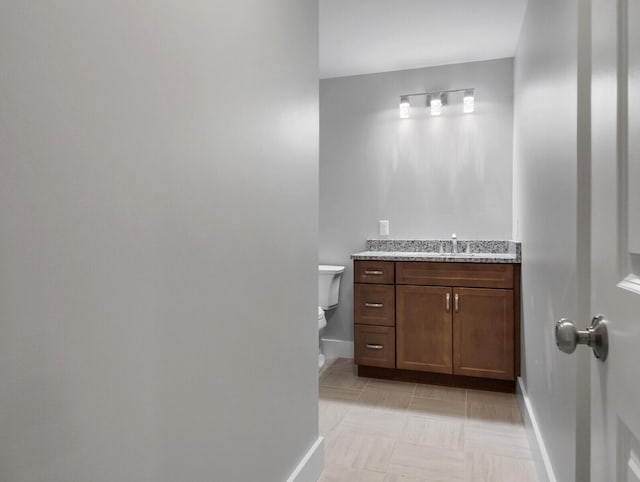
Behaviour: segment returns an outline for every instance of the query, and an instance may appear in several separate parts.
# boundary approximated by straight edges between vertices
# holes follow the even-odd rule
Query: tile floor
[[[361,378],[356,376],[352,359],[338,359],[322,372],[320,379],[320,432],[325,438],[325,469],[319,482],[537,482],[530,450],[515,395]]]

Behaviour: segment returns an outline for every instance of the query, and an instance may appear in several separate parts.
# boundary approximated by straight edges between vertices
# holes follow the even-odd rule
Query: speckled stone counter
[[[521,262],[521,243],[513,241],[483,240],[457,240],[458,254],[452,254],[452,240],[389,240],[369,239],[367,243],[367,251],[352,254],[351,258],[355,260],[404,261],[449,262],[484,263],[503,263],[512,264]]]

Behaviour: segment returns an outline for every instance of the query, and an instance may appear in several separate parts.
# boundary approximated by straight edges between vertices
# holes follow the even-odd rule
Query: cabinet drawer
[[[360,283],[394,284],[394,262],[386,261],[354,261],[354,282]]]
[[[363,324],[395,326],[395,294],[393,285],[358,284],[354,284],[354,320],[355,324]]]
[[[466,287],[497,288],[504,288],[509,289],[513,288],[513,264],[483,264],[461,263],[415,262],[397,262],[396,267],[396,283],[406,285],[420,285]]]
[[[373,366],[391,368],[395,368],[395,329],[391,327],[363,325],[355,325],[354,338],[355,363],[359,365]]]

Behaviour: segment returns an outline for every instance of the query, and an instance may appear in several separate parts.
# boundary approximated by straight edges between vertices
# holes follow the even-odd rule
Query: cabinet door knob
[[[381,350],[385,347],[383,345],[379,344],[365,344],[366,348],[374,350]]]
[[[451,295],[450,293],[446,293],[446,300],[445,304],[446,308],[446,312],[450,312],[451,308]]]
[[[459,310],[459,295],[457,292],[454,296],[454,307],[456,314]]]
[[[370,308],[383,308],[385,304],[381,303],[373,303],[365,302],[365,307]]]

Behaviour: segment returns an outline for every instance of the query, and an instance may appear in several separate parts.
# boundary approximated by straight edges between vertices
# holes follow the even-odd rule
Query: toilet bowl
[[[323,353],[322,340],[322,335],[327,323],[325,315],[323,310],[319,305],[318,310],[318,320],[320,341],[319,352],[319,369],[322,369],[325,363],[325,357]]]
[[[324,311],[319,305],[318,310],[318,317],[319,331],[321,331],[326,327],[327,321],[326,323],[326,318],[324,312]]]
[[[319,369],[322,369],[325,361],[322,344],[322,332],[327,323],[326,318],[325,311],[332,310],[338,305],[339,295],[340,281],[345,269],[345,266],[323,265],[319,265],[319,300],[318,315],[319,337]]]

